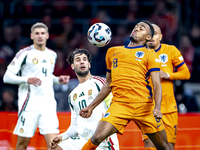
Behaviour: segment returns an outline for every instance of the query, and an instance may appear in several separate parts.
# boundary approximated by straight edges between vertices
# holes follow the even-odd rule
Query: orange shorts
[[[160,131],[164,129],[164,125],[163,124],[162,119],[156,119],[153,115],[154,103],[131,103],[115,102],[116,101],[112,102],[110,107],[107,111],[103,118],[102,117],[101,121],[105,121],[110,123],[117,129],[120,134],[123,134],[124,129],[131,120],[139,127],[143,134],[148,133],[154,133]]]
[[[173,113],[163,114],[163,115],[162,119],[165,126],[166,135],[167,135],[168,142],[173,143],[177,142],[176,141],[177,132],[178,118],[178,112],[171,112]],[[146,135],[142,135],[142,140],[145,141],[143,140],[148,139],[148,136]]]

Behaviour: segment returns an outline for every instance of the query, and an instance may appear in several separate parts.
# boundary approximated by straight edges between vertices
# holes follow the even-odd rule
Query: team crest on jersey
[[[135,55],[137,58],[143,58],[143,57],[145,53],[141,51],[137,51]]]
[[[89,96],[92,95],[92,89],[90,89],[89,91],[88,89],[88,94]]]
[[[73,96],[73,97],[74,102],[77,98],[77,94],[76,92]]]
[[[22,128],[20,128],[20,133],[23,133],[24,131],[24,129]]]
[[[38,59],[37,58],[33,58],[32,60],[33,64],[37,64],[38,63]]]
[[[166,54],[163,54],[159,55],[159,58],[162,63],[164,63],[168,62],[168,55]]]

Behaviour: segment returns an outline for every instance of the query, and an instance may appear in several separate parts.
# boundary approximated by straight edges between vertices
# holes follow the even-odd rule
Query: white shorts
[[[35,112],[29,112],[23,111],[18,118],[17,124],[15,127],[13,134],[15,134],[19,136],[26,137],[33,137],[38,126],[39,128],[40,134],[44,135],[47,134],[55,133],[59,133],[59,129],[58,128],[59,124],[57,116],[57,114],[56,109],[55,111],[51,111]]]
[[[79,136],[75,136],[75,137],[70,138],[59,143],[58,145],[64,150],[81,150],[82,148],[88,140],[84,138]],[[115,141],[113,141],[114,145],[113,144],[112,148],[107,146],[99,146],[95,149],[98,150],[119,150],[119,146],[118,139],[116,139],[114,138]]]

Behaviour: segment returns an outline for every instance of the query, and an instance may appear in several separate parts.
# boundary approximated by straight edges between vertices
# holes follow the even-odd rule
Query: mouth
[[[85,70],[86,67],[85,66],[81,66],[80,69],[81,70]]]

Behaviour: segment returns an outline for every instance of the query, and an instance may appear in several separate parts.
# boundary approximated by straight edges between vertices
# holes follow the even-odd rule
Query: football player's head
[[[154,34],[154,29],[150,22],[144,20],[144,21],[139,22],[134,28],[132,31],[132,33],[131,33],[129,38],[130,38],[131,41],[139,42],[143,42],[145,43],[151,40]]]
[[[68,62],[70,63],[72,68],[78,76],[84,77],[87,76],[90,71],[89,70],[91,66],[90,64],[91,60],[91,54],[85,49],[77,49],[71,53],[68,58]]]
[[[152,24],[152,25],[154,29],[154,34],[153,38],[149,41],[147,43],[147,47],[151,48],[152,49],[158,49],[160,45],[160,42],[162,39],[161,29],[159,28],[160,27],[155,24]]]

